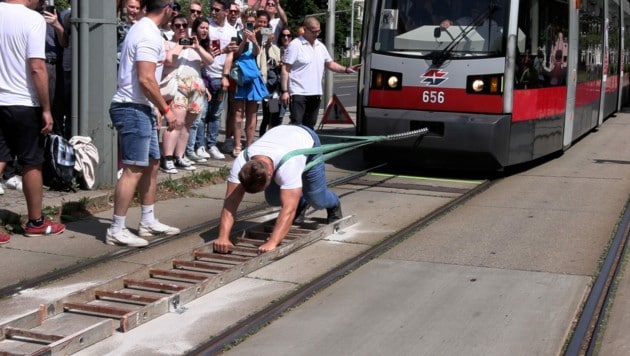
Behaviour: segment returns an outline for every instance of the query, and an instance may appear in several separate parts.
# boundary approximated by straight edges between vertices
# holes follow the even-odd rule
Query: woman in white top
[[[161,170],[167,173],[177,173],[175,166],[188,170],[194,170],[195,168],[188,159],[184,156],[189,136],[188,129],[201,111],[206,100],[206,88],[201,75],[201,67],[213,63],[214,59],[208,47],[201,46],[197,38],[197,34],[193,34],[192,38],[187,38],[187,18],[183,15],[178,15],[172,21],[172,26],[174,33],[172,40],[165,43],[167,52],[166,57],[163,81],[177,80],[178,90],[169,104],[177,119],[174,130],[164,132],[162,145],[163,155]]]

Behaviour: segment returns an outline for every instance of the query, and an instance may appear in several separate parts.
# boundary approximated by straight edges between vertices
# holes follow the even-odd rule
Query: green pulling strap
[[[348,142],[320,145],[322,146],[294,150],[283,156],[275,170],[287,161],[293,157],[300,155],[311,155],[322,154],[321,156],[311,161],[305,166],[304,171],[307,171],[316,165],[329,159],[360,147],[368,145],[376,142],[392,140],[397,140],[424,135],[429,132],[427,128],[425,128],[404,133],[382,136],[365,136],[361,137],[353,136],[326,136],[341,139],[350,139],[354,142]],[[248,159],[247,154],[244,158]]]

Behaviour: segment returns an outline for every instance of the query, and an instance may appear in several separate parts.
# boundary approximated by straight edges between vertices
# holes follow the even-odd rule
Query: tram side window
[[[517,41],[517,61],[515,77],[515,89],[527,89],[566,85],[568,58],[568,25],[569,9],[566,1],[525,0],[520,2],[518,22],[519,34]]]

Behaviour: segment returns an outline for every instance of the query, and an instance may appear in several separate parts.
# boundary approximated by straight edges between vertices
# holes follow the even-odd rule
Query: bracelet
[[[160,112],[162,115],[166,115],[170,110],[170,108],[168,105],[164,110],[160,110]]]

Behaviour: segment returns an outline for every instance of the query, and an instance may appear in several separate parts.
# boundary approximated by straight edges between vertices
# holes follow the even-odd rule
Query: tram
[[[362,45],[363,69],[360,76],[357,112],[357,135],[384,135],[428,128],[429,134],[421,138],[385,142],[369,146],[364,150],[366,159],[439,167],[499,169],[526,162],[567,149],[577,140],[602,124],[604,119],[628,104],[630,84],[629,60],[630,34],[623,29],[630,25],[630,3],[626,0],[365,0]]]

